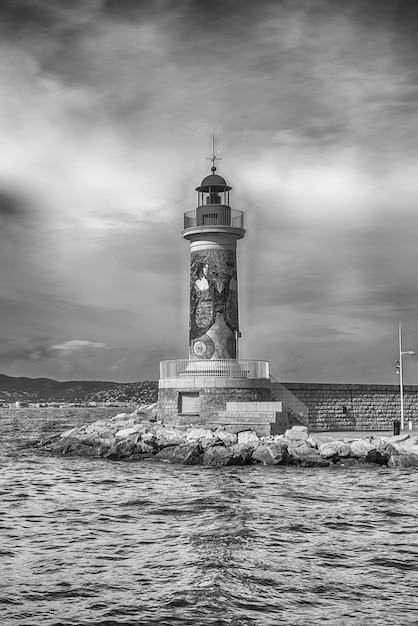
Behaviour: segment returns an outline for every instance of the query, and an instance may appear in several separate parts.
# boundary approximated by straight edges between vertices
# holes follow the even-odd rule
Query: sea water
[[[418,624],[418,476],[417,471],[371,467],[310,469],[260,466],[216,468],[171,465],[147,460],[133,463],[49,456],[24,445],[26,440],[61,430],[81,421],[77,414],[4,410],[0,415],[0,622],[1,626],[226,625],[333,625],[342,626]],[[96,420],[94,410],[82,419]]]

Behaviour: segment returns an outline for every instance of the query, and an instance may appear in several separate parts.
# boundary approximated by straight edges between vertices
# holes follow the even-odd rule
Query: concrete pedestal
[[[238,432],[244,430],[254,430],[258,435],[278,434],[285,431],[288,423],[281,402],[274,402],[271,390],[271,383],[269,379],[256,379],[216,376],[190,376],[184,373],[181,377],[159,379],[159,397],[158,418],[166,425],[198,425],[213,428],[222,427],[232,432]]]

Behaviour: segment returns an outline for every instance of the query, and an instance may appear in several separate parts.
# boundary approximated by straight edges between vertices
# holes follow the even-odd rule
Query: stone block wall
[[[201,414],[206,417],[205,419],[216,417],[220,411],[225,411],[228,402],[268,402],[272,400],[271,391],[269,388],[205,388],[200,390],[200,398]]]
[[[184,388],[180,389],[170,388],[159,388],[159,407],[158,411],[159,417],[165,424],[207,424],[211,422],[212,418],[216,417],[220,411],[225,411],[227,403],[231,401],[242,402],[256,402],[258,401],[267,402],[272,400],[271,392],[269,387],[249,387],[245,388],[239,387],[204,387],[199,389],[200,411],[200,415],[188,414],[179,414],[179,393],[197,391],[196,387]]]
[[[282,383],[309,408],[309,426],[312,431],[355,430],[392,430],[394,420],[400,419],[400,394],[398,385],[335,384],[319,383]],[[219,385],[213,386],[213,381],[208,379],[202,387],[198,387],[202,381],[196,378],[196,385],[189,385],[184,380],[177,389],[175,383],[170,387],[171,381],[166,381],[167,385],[159,390],[159,413],[165,424],[206,424],[221,411],[226,411],[226,402],[267,402],[272,400],[270,387],[246,387],[238,385],[250,385],[249,381],[240,381],[236,379],[216,380]],[[405,428],[411,420],[413,429],[418,429],[418,386],[408,385],[404,387],[404,408]],[[200,415],[179,415],[179,393],[183,391],[198,391],[200,400]],[[288,416],[290,426],[299,421],[289,411]]]
[[[167,389],[160,389],[158,395],[158,419],[162,420],[165,423],[173,423],[172,416],[177,416],[179,408],[179,391],[176,389],[165,388]]]
[[[335,384],[315,383],[282,383],[287,388],[309,408],[309,426],[312,431],[333,430],[364,430],[368,429],[385,430],[392,430],[394,420],[400,419],[400,391],[398,385]],[[409,385],[404,387],[404,416],[406,429],[410,420],[414,428],[418,428],[418,386]]]

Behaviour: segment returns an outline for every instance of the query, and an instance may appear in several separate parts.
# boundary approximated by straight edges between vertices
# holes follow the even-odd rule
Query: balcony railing
[[[218,226],[230,226],[242,229],[244,228],[244,213],[241,211],[222,205],[204,205],[206,206],[184,213],[184,229],[195,227],[199,227],[208,228],[215,225]]]
[[[169,360],[160,362],[160,378],[174,378],[190,376],[246,378],[255,379],[269,379],[269,365],[268,361],[248,360],[184,360]]]

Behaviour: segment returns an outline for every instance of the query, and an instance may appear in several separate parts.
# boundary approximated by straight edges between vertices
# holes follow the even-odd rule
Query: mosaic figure
[[[238,329],[238,304],[235,253],[221,249],[198,251],[192,255],[191,271],[190,312],[190,346],[192,358],[207,359],[230,359],[236,357],[236,333]]]
[[[193,339],[206,332],[214,322],[214,314],[213,291],[208,279],[209,268],[207,263],[201,263],[197,265],[197,278],[194,280],[191,292],[191,333]]]

